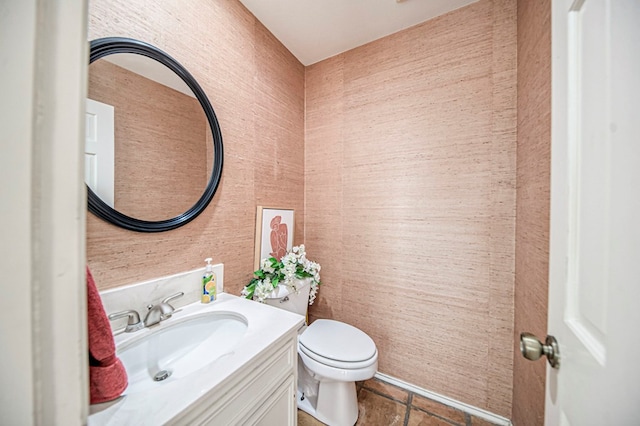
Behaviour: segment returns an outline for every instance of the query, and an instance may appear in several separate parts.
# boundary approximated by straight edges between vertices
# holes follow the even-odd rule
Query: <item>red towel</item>
[[[128,385],[126,370],[116,355],[116,349],[109,321],[104,310],[100,296],[88,266],[86,270],[87,282],[87,301],[90,387],[90,403],[94,404],[112,400],[121,395]]]

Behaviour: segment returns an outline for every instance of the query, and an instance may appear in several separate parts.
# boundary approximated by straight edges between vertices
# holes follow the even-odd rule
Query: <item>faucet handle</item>
[[[140,317],[137,311],[133,310],[127,310],[108,315],[109,320],[114,320],[126,317],[128,317],[127,325],[124,330],[126,332],[133,332],[144,328],[144,324],[141,322]]]
[[[169,301],[176,299],[180,297],[184,296],[184,292],[179,292],[170,296],[169,296],[162,301],[162,303],[164,303],[168,304]]]

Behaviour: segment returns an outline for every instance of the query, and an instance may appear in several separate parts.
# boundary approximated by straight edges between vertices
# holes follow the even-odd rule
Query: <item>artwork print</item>
[[[273,257],[280,260],[293,245],[294,221],[294,211],[289,209],[266,208],[258,205],[256,219],[256,243],[255,270],[259,269],[260,261],[265,258]]]

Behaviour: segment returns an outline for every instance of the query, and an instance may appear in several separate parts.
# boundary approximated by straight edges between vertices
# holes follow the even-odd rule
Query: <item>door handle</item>
[[[544,344],[534,335],[530,333],[524,332],[520,334],[520,349],[523,356],[527,359],[533,361],[538,360],[542,355],[546,356],[548,361],[552,368],[559,368],[560,362],[560,355],[559,346],[554,336],[549,335],[547,336]]]

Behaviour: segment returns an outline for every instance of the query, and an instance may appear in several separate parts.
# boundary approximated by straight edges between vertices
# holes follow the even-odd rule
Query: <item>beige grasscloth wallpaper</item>
[[[527,396],[512,389],[524,384],[514,379],[514,287],[516,280],[516,163],[517,51],[516,0],[484,0],[305,68],[236,0],[205,0],[157,2],[114,0],[91,0],[88,37],[128,36],[152,43],[172,55],[192,73],[208,95],[220,121],[225,147],[223,178],[214,200],[202,215],[185,227],[161,234],[141,234],[120,230],[88,214],[88,261],[101,290],[201,266],[205,256],[225,264],[225,288],[236,295],[252,274],[255,210],[257,205],[292,208],[296,211],[295,244],[306,243],[309,257],[322,265],[323,285],[310,316],[339,319],[361,328],[375,340],[380,352],[380,372],[511,419],[512,400],[522,404]],[[527,165],[547,160],[534,146],[532,151],[518,149],[518,173],[544,184]],[[531,200],[522,212],[549,207]],[[526,258],[541,241],[518,252]],[[528,32],[531,45],[535,45],[534,19]],[[529,96],[535,96],[537,85],[527,85]],[[534,55],[524,63],[536,68]],[[541,130],[532,123],[530,136]]]
[[[91,215],[87,215],[87,258],[99,288],[104,289],[204,266],[206,256],[225,264],[225,290],[237,294],[252,275],[256,205],[292,208],[297,212],[294,244],[303,242],[304,216],[304,67],[236,0],[147,1],[141,0],[90,0],[89,5],[89,40],[109,36],[131,37],[153,44],[178,60],[197,80],[207,95],[217,114],[224,140],[224,160],[222,180],[212,202],[202,214],[188,225],[172,231],[153,234],[135,233],[117,228]],[[163,209],[172,198],[158,200],[158,208]]]
[[[378,371],[509,418],[511,414],[513,347],[513,302],[514,282],[516,123],[516,6],[514,1],[482,1],[306,68],[305,185],[305,240],[309,254],[323,266],[323,286],[312,312],[315,317],[331,317],[360,327],[374,339],[380,352]]]

